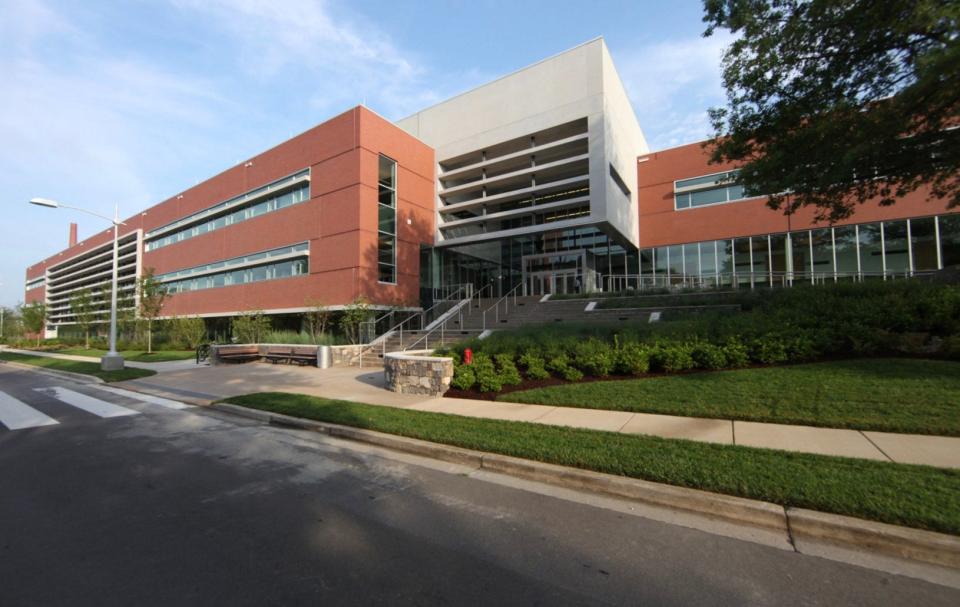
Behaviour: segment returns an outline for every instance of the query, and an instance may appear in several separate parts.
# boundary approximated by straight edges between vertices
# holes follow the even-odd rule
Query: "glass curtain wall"
[[[935,270],[960,263],[960,214],[794,231],[788,234],[759,235],[726,240],[679,244],[640,250],[640,273],[637,283],[665,285],[691,282],[729,284],[734,281],[741,286],[778,284],[786,280],[818,282],[832,280],[876,278],[881,279]]]

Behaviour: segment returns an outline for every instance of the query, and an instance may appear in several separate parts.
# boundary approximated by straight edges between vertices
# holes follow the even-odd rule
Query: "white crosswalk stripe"
[[[153,404],[172,409],[185,409],[192,406],[174,400],[108,386],[95,385],[96,389],[108,392],[150,404]]]
[[[0,423],[12,430],[59,424],[57,421],[13,397],[0,391]]]
[[[50,393],[58,400],[103,418],[108,418],[125,416],[138,415],[138,411],[117,405],[64,388],[60,387],[53,387],[51,388],[36,388],[38,392]]]

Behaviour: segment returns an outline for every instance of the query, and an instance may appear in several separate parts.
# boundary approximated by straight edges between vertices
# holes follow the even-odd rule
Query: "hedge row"
[[[749,365],[806,362],[834,356],[865,356],[900,353],[960,358],[960,288],[955,286],[902,281],[895,283],[875,283],[794,288],[748,293],[741,298],[742,314],[709,314],[673,322],[537,327],[508,332],[497,332],[485,340],[472,339],[443,352],[455,358],[454,388],[495,392],[521,381],[522,376],[532,380],[556,377],[575,382],[584,376],[641,375],[652,372],[674,373],[695,369],[711,370],[732,369]],[[474,351],[473,365],[459,364],[465,347]]]

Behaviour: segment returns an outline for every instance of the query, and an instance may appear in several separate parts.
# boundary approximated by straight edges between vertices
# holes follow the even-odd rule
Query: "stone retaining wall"
[[[416,394],[436,396],[441,396],[449,389],[453,374],[453,358],[429,356],[430,350],[423,351],[387,353],[384,360],[385,388],[389,390],[406,394]]]
[[[331,347],[332,359],[333,366],[354,366],[359,365],[363,345],[341,345]]]

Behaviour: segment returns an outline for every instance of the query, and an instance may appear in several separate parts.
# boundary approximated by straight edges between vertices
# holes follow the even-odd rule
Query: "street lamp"
[[[107,371],[120,370],[124,368],[124,359],[116,350],[117,322],[116,324],[117,308],[118,278],[118,254],[119,226],[124,224],[119,221],[118,206],[115,205],[115,213],[112,219],[106,216],[81,208],[61,204],[54,200],[42,198],[33,198],[29,202],[34,205],[52,208],[62,208],[74,210],[98,217],[112,223],[114,232],[113,248],[111,301],[109,340],[109,351],[101,359],[101,369]]]

